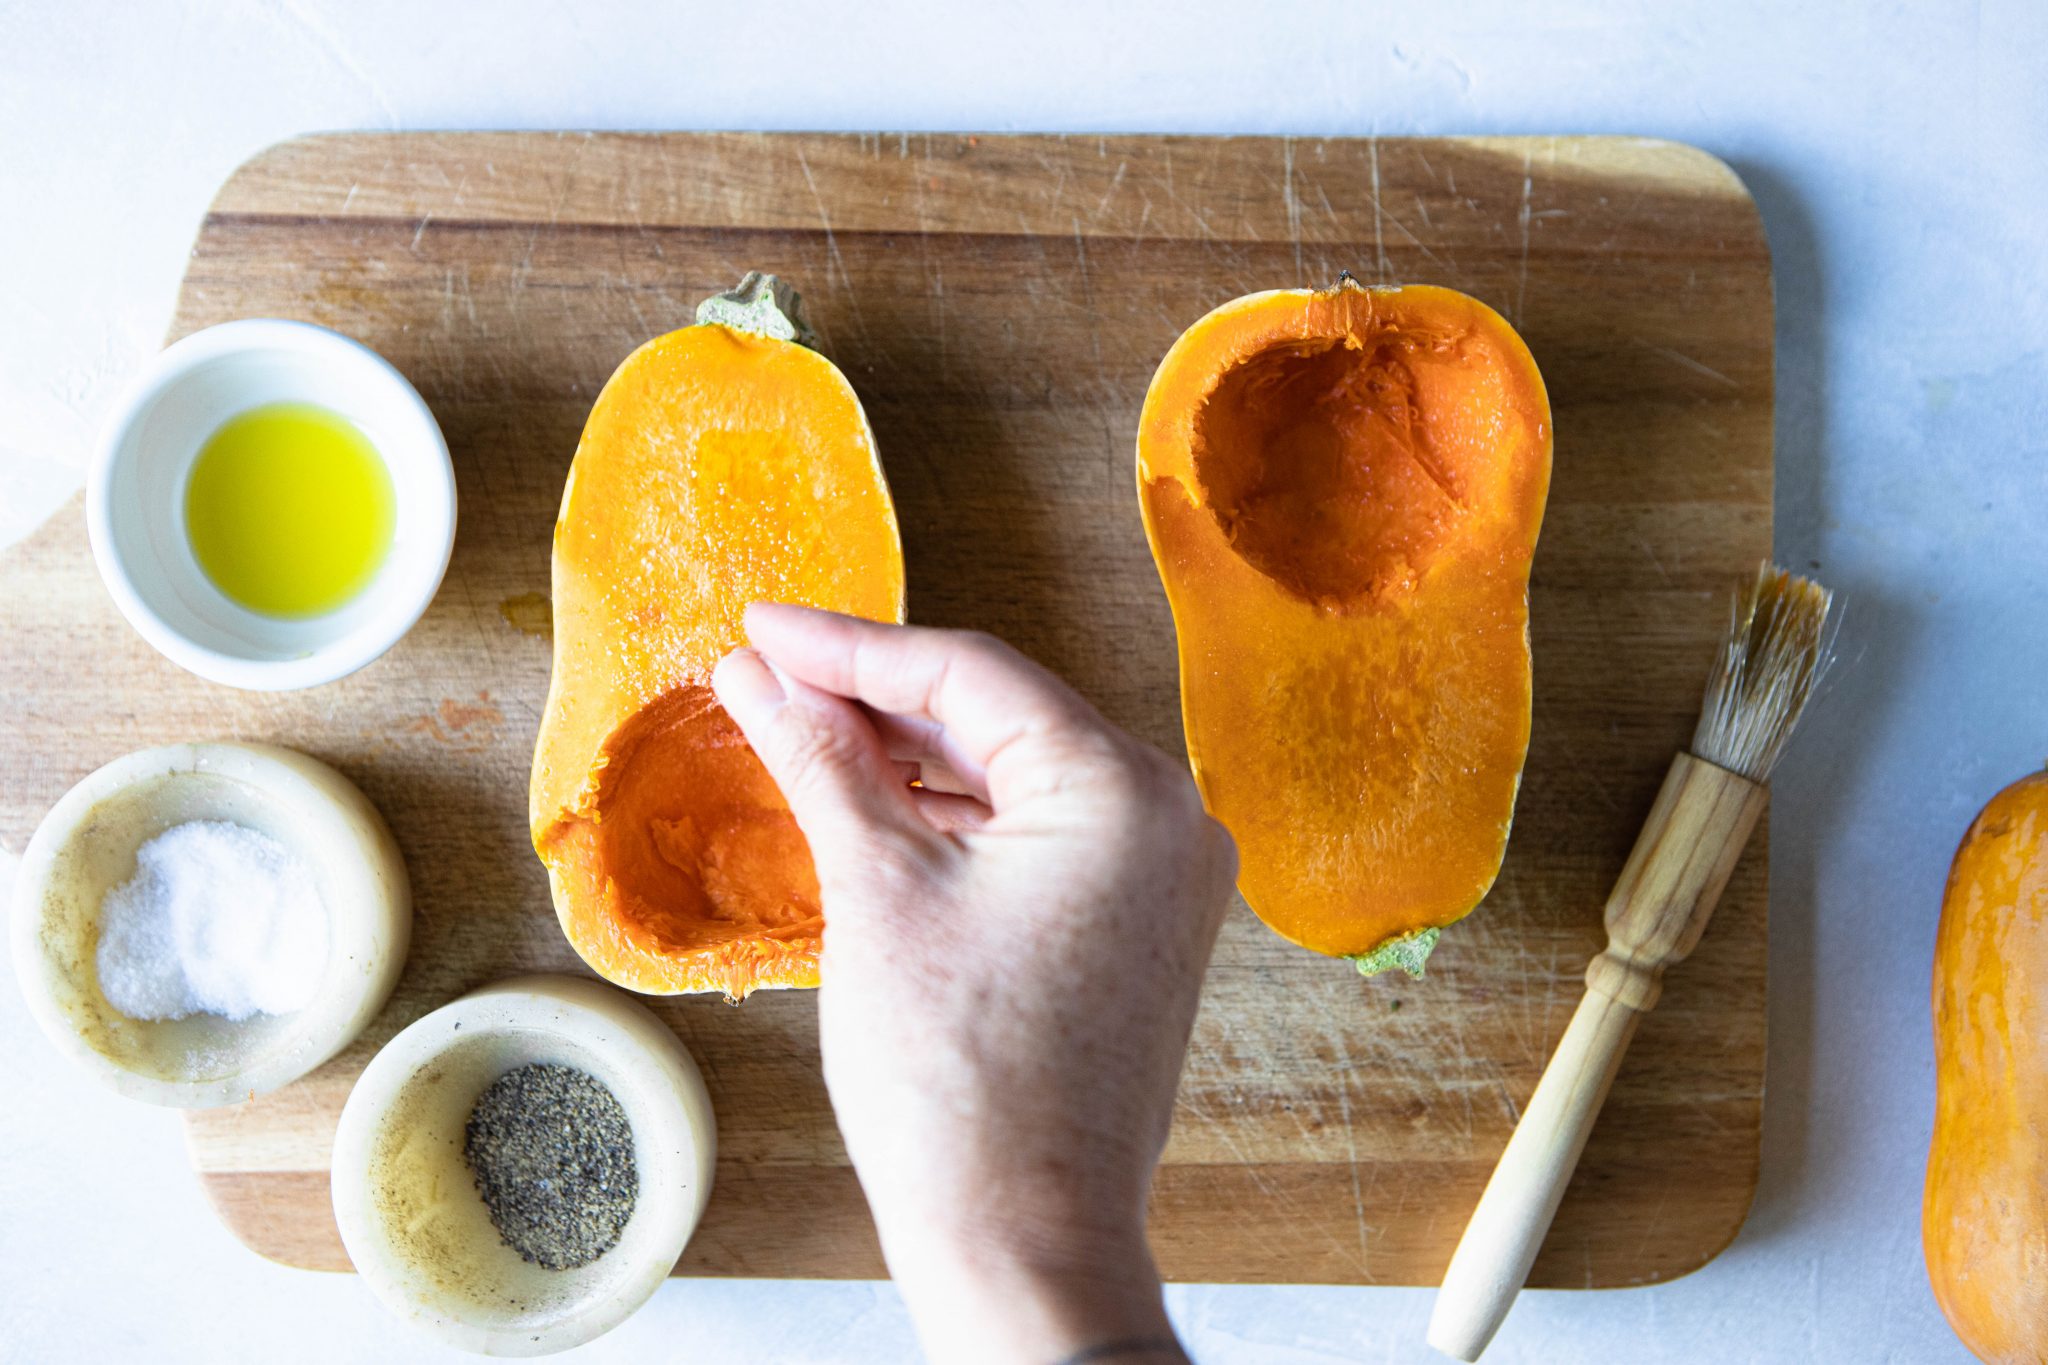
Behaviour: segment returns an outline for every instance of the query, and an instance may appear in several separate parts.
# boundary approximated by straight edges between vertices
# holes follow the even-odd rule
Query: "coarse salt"
[[[135,875],[102,898],[97,964],[102,994],[121,1013],[141,1020],[174,1020],[205,1012],[235,1020],[296,1011],[312,1001],[324,973],[329,949],[328,915],[310,868],[273,836],[224,821],[194,821],[168,829],[140,846]]]

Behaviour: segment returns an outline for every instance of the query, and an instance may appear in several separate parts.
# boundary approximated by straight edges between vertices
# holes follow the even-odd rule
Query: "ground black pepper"
[[[538,1062],[506,1072],[479,1096],[466,1124],[464,1153],[492,1222],[507,1245],[526,1260],[552,1270],[575,1269],[597,1259],[617,1243],[634,1207],[638,1189],[631,1127],[617,1098],[590,1074],[566,1065]]]

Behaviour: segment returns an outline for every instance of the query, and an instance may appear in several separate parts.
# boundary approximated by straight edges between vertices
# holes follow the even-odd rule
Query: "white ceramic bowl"
[[[254,691],[316,686],[351,673],[383,654],[420,618],[439,587],[452,550],[456,519],[455,486],[446,444],[435,419],[411,384],[381,356],[346,336],[308,323],[248,318],[185,336],[155,357],[124,395],[103,433],[86,481],[88,525],[97,569],[122,614],[151,645],[183,668],[212,681]],[[253,612],[222,594],[199,567],[185,531],[184,498],[191,467],[204,442],[228,419],[250,408],[277,402],[308,402],[334,411],[354,422],[378,451],[391,475],[396,509],[393,544],[375,580],[346,606],[316,618],[290,621]]]
[[[331,1193],[342,1240],[362,1280],[386,1306],[449,1345],[492,1355],[546,1355],[592,1340],[637,1311],[671,1272],[706,1206],[714,1171],[715,1129],[708,1095],[696,1064],[673,1033],[643,1005],[599,981],[562,975],[511,979],[463,997],[404,1029],[373,1058],[347,1099],[335,1135]],[[616,1246],[579,1269],[554,1271],[526,1262],[504,1243],[489,1218],[463,1154],[466,1119],[482,1091],[507,1071],[536,1062],[572,1065],[594,1077],[618,1099],[632,1127],[638,1188],[634,1208]]]
[[[90,774],[59,801],[32,836],[16,875],[11,934],[16,969],[29,1011],[58,1049],[125,1096],[165,1106],[206,1107],[235,1103],[293,1081],[326,1061],[356,1037],[387,1000],[406,957],[412,923],[409,884],[398,848],[380,816],[358,789],[337,771],[302,754],[269,746],[211,743],[174,745],[132,753]],[[109,1004],[100,988],[97,966],[100,903],[107,892],[135,875],[137,848],[171,826],[200,819],[229,821],[269,834],[311,867],[329,918],[329,959],[313,1001],[299,1012],[234,1021],[213,1014],[156,1022],[132,1019]]]

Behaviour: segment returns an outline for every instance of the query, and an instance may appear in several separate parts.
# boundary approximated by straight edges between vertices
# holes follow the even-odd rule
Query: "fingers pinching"
[[[877,841],[900,842],[901,836],[931,829],[918,812],[893,761],[858,706],[798,681],[780,677],[755,650],[742,648],[726,656],[713,671],[712,688],[783,793],[823,872],[838,850],[865,850]]]
[[[897,717],[930,719],[942,729],[944,754],[953,770],[972,788],[983,784],[999,809],[1009,796],[1024,795],[1034,775],[1047,776],[1054,751],[1087,747],[1074,741],[1111,733],[1107,723],[1084,698],[1050,672],[999,640],[977,633],[890,625],[787,604],[757,603],[747,609],[746,623],[751,642],[785,675]]]

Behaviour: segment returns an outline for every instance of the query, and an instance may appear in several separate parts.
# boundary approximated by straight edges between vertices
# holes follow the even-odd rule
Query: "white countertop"
[[[0,1],[0,545],[68,497],[111,392],[161,340],[191,235],[217,183],[263,144],[312,129],[503,127],[1106,130],[1274,133],[1626,132],[1691,140],[1732,162],[1760,201],[1778,266],[1778,555],[1838,587],[1849,601],[1842,667],[1775,785],[1771,1053],[1761,1192],[1733,1248],[1695,1276],[1645,1291],[1525,1295],[1487,1359],[1500,1362],[1966,1361],[1931,1300],[1920,1257],[1917,1209],[1931,1107],[1928,958],[1947,861],[1970,816],[2048,750],[2048,8],[2033,0],[1898,4],[1761,0],[1471,0],[1463,5],[990,3],[952,7],[731,4],[701,15],[678,3],[422,5],[406,0],[249,0],[124,6]],[[354,1278],[280,1269],[245,1251],[215,1222],[187,1168],[176,1116],[123,1103],[65,1067],[35,1032],[14,990],[0,989],[9,1093],[0,1111],[0,1362],[438,1359],[378,1308]],[[888,1285],[673,1281],[640,1316],[575,1359],[896,1362],[913,1357],[909,1327]],[[1423,1360],[1424,1290],[1181,1287],[1170,1292],[1174,1314],[1204,1364]]]

